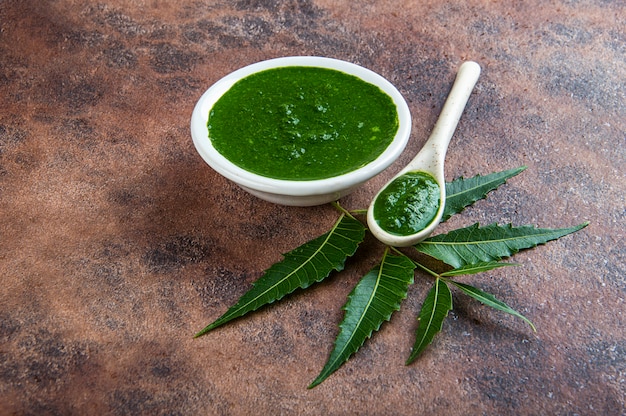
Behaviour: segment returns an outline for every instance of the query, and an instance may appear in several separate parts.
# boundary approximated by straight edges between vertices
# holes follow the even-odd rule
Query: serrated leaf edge
[[[432,341],[435,335],[440,332],[444,322],[449,312],[453,308],[451,292],[444,279],[437,278],[434,285],[429,292],[422,306],[422,310],[420,312],[419,322],[416,334],[416,339],[409,357],[406,362],[406,365],[410,365]],[[442,306],[445,308],[445,314],[441,320],[441,324],[438,328],[434,328],[434,332],[430,331],[437,312],[439,310],[438,305],[441,306],[439,301],[440,291],[440,287],[445,292],[450,301]],[[424,323],[421,318],[426,302],[434,291],[432,312],[431,310],[428,318],[429,318],[425,328],[423,327]]]
[[[273,285],[268,287],[268,288],[246,304],[242,305],[235,311],[231,311],[232,306],[221,316],[216,320],[194,335],[195,339],[226,323],[241,316],[229,317],[232,315],[236,315],[236,312],[244,309],[253,302],[272,290],[277,286],[288,279],[308,264],[321,250],[327,243],[334,233],[334,231],[338,229],[341,223],[346,216],[345,214],[341,214],[339,218],[328,232],[325,233],[326,237],[317,249],[304,261],[295,269]],[[345,260],[355,252],[351,253],[348,253],[341,263],[333,269],[338,271],[342,270]],[[257,310],[264,305],[259,305],[259,306],[245,313],[244,314]],[[281,262],[277,262],[269,268],[266,272],[277,265]],[[282,299],[282,297],[272,300],[272,302]],[[301,246],[291,251],[297,251]],[[362,240],[357,243],[357,248]],[[314,240],[310,240],[310,241],[303,244],[307,244]],[[258,281],[258,280],[252,285],[254,286]],[[357,221],[352,218],[348,217],[352,220]],[[292,291],[297,289],[295,287]]]
[[[528,168],[526,166],[522,166],[520,167],[506,170],[485,175],[478,174],[470,178],[460,177],[446,184],[446,207],[442,218],[442,222],[461,212],[478,201],[486,198],[488,194],[492,192],[512,178],[516,176]],[[473,197],[462,203],[462,207],[458,210],[448,211],[450,205],[447,201],[456,198],[460,195],[477,190],[482,187],[486,187],[488,188],[485,193],[477,197]],[[474,186],[461,190],[461,192],[451,193],[447,192],[449,188],[458,184],[475,180],[478,178],[487,178],[491,177],[492,179]]]
[[[356,348],[355,352],[349,355],[340,363],[344,352],[350,345],[352,340],[358,331],[354,330],[344,345],[343,349],[339,351],[332,350],[330,355],[336,357],[334,361],[328,361],[324,366],[321,372],[316,378],[308,387],[310,389],[320,384],[333,373],[355,353],[373,333],[379,329],[383,322],[388,321],[391,317],[392,311],[390,315],[378,324],[363,340],[360,345]],[[381,283],[384,271],[385,261],[389,255],[389,248],[387,248],[384,253],[382,258],[378,266],[375,289],[373,289],[370,297],[367,302],[367,306],[363,308],[364,312],[368,310],[374,300],[377,289]],[[366,314],[363,313],[354,327],[359,328]],[[351,301],[351,297],[342,309],[348,310]],[[414,263],[408,257],[401,255],[403,257],[408,259],[413,266],[412,274],[414,270]],[[407,282],[407,286],[414,282],[412,278]],[[399,310],[399,305],[393,309],[395,311]],[[405,295],[398,301],[402,301],[407,296]],[[364,277],[370,274],[370,270]],[[335,347],[339,337],[335,341]],[[351,294],[356,290],[356,286]],[[341,327],[344,322],[342,321]]]
[[[499,268],[511,266],[521,266],[517,263],[511,263],[495,261],[490,262],[481,262],[468,264],[439,274],[439,276],[444,277],[448,277],[473,274],[480,273]]]
[[[483,291],[473,286],[448,279],[446,281],[457,287],[467,295],[477,300],[485,305],[519,318],[529,324],[533,331],[536,332],[536,327],[530,320],[504,302],[499,300],[492,294]]]
[[[420,250],[419,246],[447,246],[451,247],[458,246],[474,246],[498,243],[504,243],[529,238],[531,239],[545,235],[563,232],[565,233],[540,242],[533,242],[522,248],[506,246],[510,250],[510,254],[499,256],[488,254],[493,260],[498,260],[511,257],[521,251],[534,248],[540,245],[545,245],[547,242],[554,241],[585,228],[590,222],[585,222],[571,227],[555,228],[541,228],[531,225],[514,226],[510,223],[501,225],[495,222],[485,226],[480,227],[480,223],[475,223],[469,226],[462,228],[453,230],[445,234],[440,234],[429,238],[413,246],[417,251],[438,259],[454,267],[461,267],[435,256],[431,253]],[[528,235],[514,236],[509,238],[487,239],[468,240],[456,241],[442,241],[438,239],[455,233],[468,231],[470,235],[478,231],[484,231],[494,227],[500,229],[506,229],[510,231],[516,231],[524,229],[531,229],[537,231],[545,231],[545,233],[540,233]],[[474,264],[479,262],[468,262],[462,257],[462,265]]]

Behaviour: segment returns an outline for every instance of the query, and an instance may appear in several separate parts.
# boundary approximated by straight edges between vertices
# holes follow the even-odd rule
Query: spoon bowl
[[[396,175],[379,191],[370,204],[367,214],[367,223],[374,236],[380,241],[390,246],[403,247],[414,245],[428,237],[440,222],[444,211],[446,196],[444,170],[445,157],[448,146],[471,93],[482,70],[476,62],[469,61],[462,64],[458,72],[453,86],[445,103],[441,113],[429,138],[422,149],[411,162]],[[414,229],[412,233],[400,233],[391,231],[382,227],[380,222],[381,218],[377,218],[374,214],[380,214],[380,208],[375,209],[378,200],[388,196],[386,203],[393,205],[397,199],[397,205],[401,205],[407,201],[416,201],[423,197],[427,197],[433,203],[436,198],[435,183],[438,188],[438,207],[433,215],[431,210],[425,215],[433,217],[426,219],[427,225],[420,221],[419,229]],[[430,195],[415,188],[397,192],[412,192],[416,195],[407,194],[409,198],[397,198],[397,194],[390,195],[392,189],[400,189],[399,185],[408,184],[408,176],[424,177],[420,184],[428,183]],[[427,207],[413,205],[402,207],[423,216]],[[406,228],[404,223],[408,221],[405,216],[395,218],[396,226]],[[414,173],[418,175],[406,175]]]

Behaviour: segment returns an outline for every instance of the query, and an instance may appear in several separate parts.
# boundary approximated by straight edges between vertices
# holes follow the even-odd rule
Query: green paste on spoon
[[[431,223],[436,216],[440,203],[440,188],[435,178],[426,172],[408,172],[392,181],[377,198],[374,205],[374,217],[379,226],[385,231],[394,235],[406,236],[414,234],[422,230]]]

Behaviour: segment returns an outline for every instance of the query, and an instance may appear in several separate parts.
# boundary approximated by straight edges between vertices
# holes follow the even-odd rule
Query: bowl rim
[[[232,72],[220,79],[202,94],[194,108],[191,119],[191,135],[196,149],[207,164],[223,176],[238,184],[258,191],[293,196],[304,196],[326,194],[340,191],[367,181],[381,172],[394,162],[406,147],[411,131],[411,115],[405,99],[393,84],[380,75],[360,65],[333,58],[314,56],[289,56],[270,59],[250,64]],[[212,145],[208,137],[208,115],[210,110],[220,97],[242,78],[263,70],[288,66],[306,66],[332,69],[356,76],[367,82],[375,85],[392,98],[397,110],[398,120],[398,129],[390,145],[373,161],[357,169],[338,176],[313,180],[291,180],[271,178],[253,173],[238,166],[221,155]]]

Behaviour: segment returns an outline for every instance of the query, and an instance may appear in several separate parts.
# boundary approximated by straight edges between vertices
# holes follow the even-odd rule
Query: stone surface
[[[626,386],[625,289],[626,10],[623,0],[539,1],[346,1],[312,0],[166,1],[2,0],[0,4],[0,414],[360,414],[383,415],[440,414],[624,414]],[[403,306],[342,368],[314,390],[306,388],[323,366],[333,345],[346,296],[362,275],[375,264],[382,248],[369,239],[341,274],[196,340],[191,336],[226,310],[282,254],[326,230],[338,216],[333,207],[294,208],[277,206],[252,197],[212,171],[195,152],[187,129],[192,108],[203,91],[228,72],[259,60],[286,55],[324,55],[363,64],[390,79],[406,97],[414,118],[413,135],[404,155],[391,168],[340,202],[349,209],[365,208],[376,190],[419,150],[433,126],[461,61],[477,60],[484,70],[450,147],[446,170],[449,179],[526,165],[528,169],[483,201],[442,225],[442,231],[480,221],[560,227],[591,221],[583,231],[513,257],[521,266],[465,277],[465,281],[491,292],[530,318],[538,328],[535,334],[524,323],[454,293],[455,308],[431,347],[413,365],[405,366],[417,324],[415,318],[431,281],[419,272]]]

